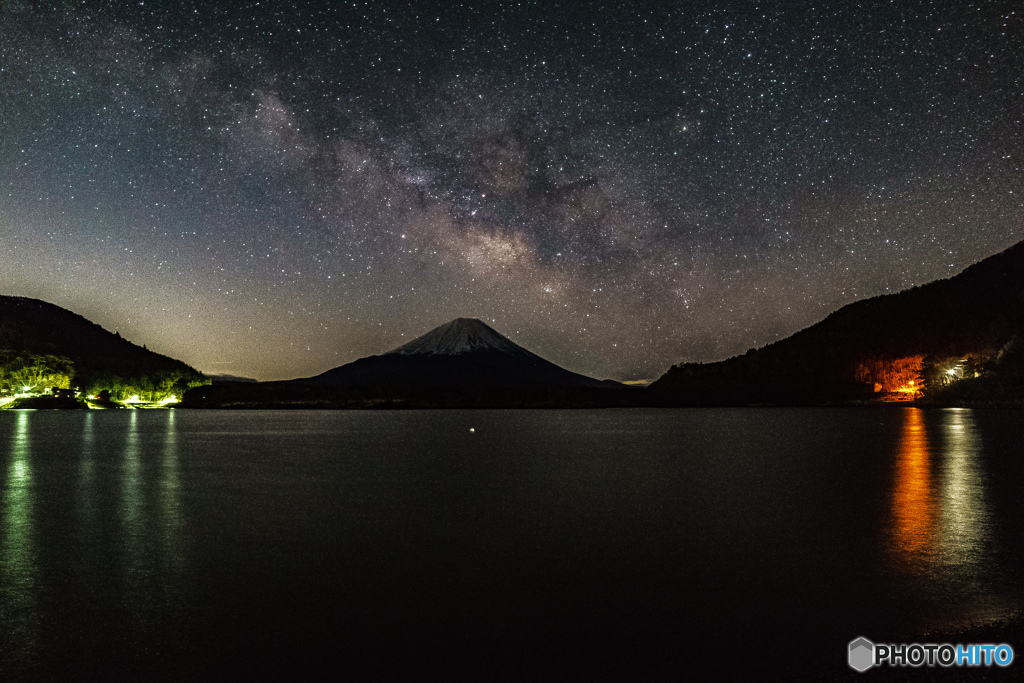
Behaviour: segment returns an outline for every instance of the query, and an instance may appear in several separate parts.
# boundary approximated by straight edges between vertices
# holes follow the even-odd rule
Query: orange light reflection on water
[[[932,481],[933,475],[928,440],[923,418],[923,412],[919,409],[908,409],[905,413],[905,419],[896,464],[896,481],[893,498],[894,532],[897,549],[910,560],[922,559],[934,552],[937,513],[937,502]]]

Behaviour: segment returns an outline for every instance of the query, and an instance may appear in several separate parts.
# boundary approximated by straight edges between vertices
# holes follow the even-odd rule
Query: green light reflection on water
[[[129,610],[125,617],[140,630],[153,628],[175,610],[184,590],[181,580],[187,566],[184,517],[182,510],[178,437],[174,410],[150,411],[132,410],[128,416],[121,456],[121,483],[119,504],[121,533],[120,547],[122,586],[122,603]]]
[[[100,418],[92,410],[81,413],[83,420],[80,445],[76,489],[77,504],[75,509],[78,538],[83,539],[82,548],[75,561],[76,576],[87,584],[98,580],[103,571],[100,557],[102,545],[100,541],[103,536],[99,513],[100,499],[99,491],[102,487],[102,476],[97,480],[96,472],[97,468],[96,423]]]
[[[122,455],[122,485],[120,506],[122,530],[122,568],[126,594],[126,604],[133,605],[137,604],[136,596],[142,588],[140,583],[144,573],[144,555],[142,545],[145,533],[143,521],[144,509],[142,490],[139,436],[139,410],[130,410]]]
[[[183,570],[185,564],[183,542],[183,518],[180,497],[180,476],[175,411],[172,409],[167,411],[167,421],[163,448],[160,490],[163,536],[163,549],[170,568],[177,572]]]
[[[10,459],[4,484],[4,496],[2,526],[2,543],[0,547],[0,621],[5,632],[4,661],[29,662],[37,648],[40,621],[37,605],[37,570],[34,525],[33,477],[29,431],[32,412],[19,410],[10,452]]]
[[[95,508],[93,502],[94,446],[94,416],[91,410],[84,413],[78,484],[79,494],[79,509],[80,521],[86,529],[92,530],[95,520]]]

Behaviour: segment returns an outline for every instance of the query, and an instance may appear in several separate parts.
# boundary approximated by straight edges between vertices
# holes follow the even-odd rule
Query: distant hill
[[[190,393],[187,400],[190,405],[228,405],[259,404],[351,407],[368,406],[475,407],[585,405],[595,405],[607,391],[628,391],[616,382],[596,380],[564,369],[519,346],[478,319],[459,318],[432,330],[408,343],[384,354],[360,359],[313,377],[281,382],[262,383],[256,387],[238,385],[203,388]]]
[[[70,360],[72,364],[71,384],[91,392],[106,389],[115,394],[119,392],[135,394],[176,391],[183,393],[188,385],[206,382],[203,375],[183,362],[158,354],[132,343],[77,314],[49,303],[34,299],[0,295],[0,352],[8,361],[39,356],[54,356]]]
[[[245,383],[255,383],[259,381],[255,379],[227,374],[220,374],[216,375],[209,375],[207,376],[213,384],[236,382]]]
[[[845,306],[822,321],[779,342],[718,363],[677,365],[649,387],[647,399],[661,404],[682,405],[805,404],[885,399],[950,400],[970,395],[975,403],[988,396],[1004,400],[1024,398],[1019,380],[1024,332],[1024,242],[971,266],[957,276],[895,294],[876,297]]]

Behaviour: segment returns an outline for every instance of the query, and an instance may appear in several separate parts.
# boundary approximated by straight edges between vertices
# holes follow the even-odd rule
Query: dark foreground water
[[[680,678],[715,665],[721,675],[846,675],[845,644],[861,634],[877,642],[908,641],[1013,617],[1024,603],[1024,415],[1018,411],[896,409],[313,412],[112,411],[76,413],[2,412],[0,421],[0,678],[180,678],[315,673],[381,678],[396,673],[557,679],[582,673],[603,678]]]

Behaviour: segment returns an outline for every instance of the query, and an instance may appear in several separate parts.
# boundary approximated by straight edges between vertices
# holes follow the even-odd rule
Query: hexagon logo
[[[848,662],[850,667],[859,672],[863,672],[873,666],[874,652],[874,644],[862,636],[849,643],[848,650]]]

